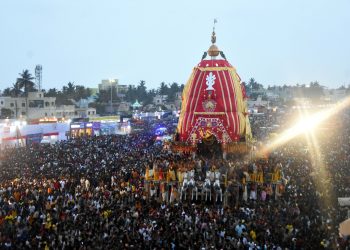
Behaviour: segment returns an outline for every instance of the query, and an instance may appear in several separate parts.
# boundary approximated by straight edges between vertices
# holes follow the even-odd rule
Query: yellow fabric
[[[259,170],[257,178],[257,182],[262,183],[264,183],[263,173],[264,172],[260,171]]]
[[[181,111],[180,113],[178,125],[177,129],[179,132],[183,132],[182,130],[182,126],[185,113],[187,107],[188,95],[193,83],[193,80],[198,69],[196,68],[195,67],[192,71],[192,73],[184,88],[182,95]]]
[[[183,173],[181,171],[177,171],[177,174],[178,180],[181,184],[183,181]]]
[[[251,230],[250,233],[250,237],[254,240],[252,241],[256,241],[256,234],[254,230]]]
[[[168,170],[166,174],[166,182],[170,182],[171,179],[170,174],[170,170]]]
[[[252,182],[256,182],[257,180],[257,174],[255,173],[251,173],[250,175],[250,179]]]
[[[153,179],[156,181],[158,181],[158,173],[157,169],[154,168],[153,171]]]
[[[149,168],[147,167],[146,166],[145,177],[146,181],[150,180],[149,172]]]
[[[275,170],[272,174],[272,182],[277,182],[281,180],[281,174],[280,170]]]
[[[240,80],[235,70],[231,68],[229,71],[234,89],[236,97],[236,101],[237,109],[239,116],[239,124],[240,128],[239,132],[241,135],[244,134],[246,121],[245,122],[245,117],[243,113],[244,112],[246,111],[246,107],[244,101],[242,91],[240,84]]]
[[[176,181],[176,177],[175,172],[174,170],[169,170],[170,180],[172,181]]]
[[[289,224],[287,224],[286,229],[288,229],[289,233],[292,232],[293,229],[293,225]]]

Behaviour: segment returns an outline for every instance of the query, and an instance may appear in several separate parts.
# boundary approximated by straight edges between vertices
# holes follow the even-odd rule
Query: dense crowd
[[[36,145],[15,149],[5,149],[2,153],[0,172],[0,249],[7,249],[348,249],[349,239],[339,237],[338,224],[346,218],[346,210],[338,206],[336,198],[349,196],[350,129],[347,125],[350,121],[349,113],[345,112],[322,128],[327,131],[318,131],[318,149],[311,147],[310,142],[300,137],[282,146],[260,159],[254,157],[241,159],[230,155],[225,159],[208,159],[202,156],[172,152],[154,139],[154,124],[142,124],[143,130],[129,135],[115,135],[69,139],[53,145]],[[225,201],[181,200],[179,194],[180,184],[169,183],[164,187],[145,180],[146,169],[156,169],[165,173],[169,170],[177,171],[194,169],[198,179],[204,178],[207,171],[213,169],[228,174],[223,189],[229,198]],[[265,127],[283,123],[283,116],[268,115],[252,117],[252,127],[255,137],[265,141],[268,136]],[[262,171],[265,175],[279,166],[282,180],[279,184],[267,183],[267,175],[264,181],[251,183],[244,174]],[[162,197],[161,192],[168,192],[168,198]]]

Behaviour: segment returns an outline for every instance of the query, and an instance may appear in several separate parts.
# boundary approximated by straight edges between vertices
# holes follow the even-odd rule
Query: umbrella
[[[350,219],[348,219],[344,221],[339,224],[339,232],[340,236],[344,237],[350,235]]]

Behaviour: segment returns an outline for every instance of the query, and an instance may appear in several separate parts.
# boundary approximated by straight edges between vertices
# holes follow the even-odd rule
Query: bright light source
[[[334,106],[325,110],[316,113],[307,117],[303,116],[301,118],[295,125],[280,134],[280,136],[270,143],[265,150],[271,150],[279,146],[284,144],[299,135],[303,133],[310,132],[322,123],[333,116],[337,114],[345,108],[350,105],[350,96],[341,102]]]

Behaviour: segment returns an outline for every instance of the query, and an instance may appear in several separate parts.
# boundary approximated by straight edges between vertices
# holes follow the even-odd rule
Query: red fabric
[[[46,133],[42,135],[45,136],[50,136],[55,135],[59,135],[59,133],[57,132],[49,132],[51,133]]]
[[[243,111],[237,110],[236,95],[234,87],[234,80],[227,69],[217,71],[201,71],[199,67],[203,68],[212,67],[233,67],[225,60],[202,60],[195,69],[193,81],[190,88],[187,93],[187,97],[183,95],[183,98],[187,98],[187,102],[183,116],[180,134],[180,140],[186,142],[191,142],[193,134],[199,142],[207,132],[214,134],[217,140],[221,142],[225,141],[227,142],[239,140],[240,136],[240,125],[238,113]],[[215,77],[215,83],[213,86],[214,90],[207,90],[206,78],[211,72]],[[205,104],[209,102],[216,104],[214,109],[209,110]],[[243,97],[245,96],[245,92],[244,87],[239,90],[242,91]]]

